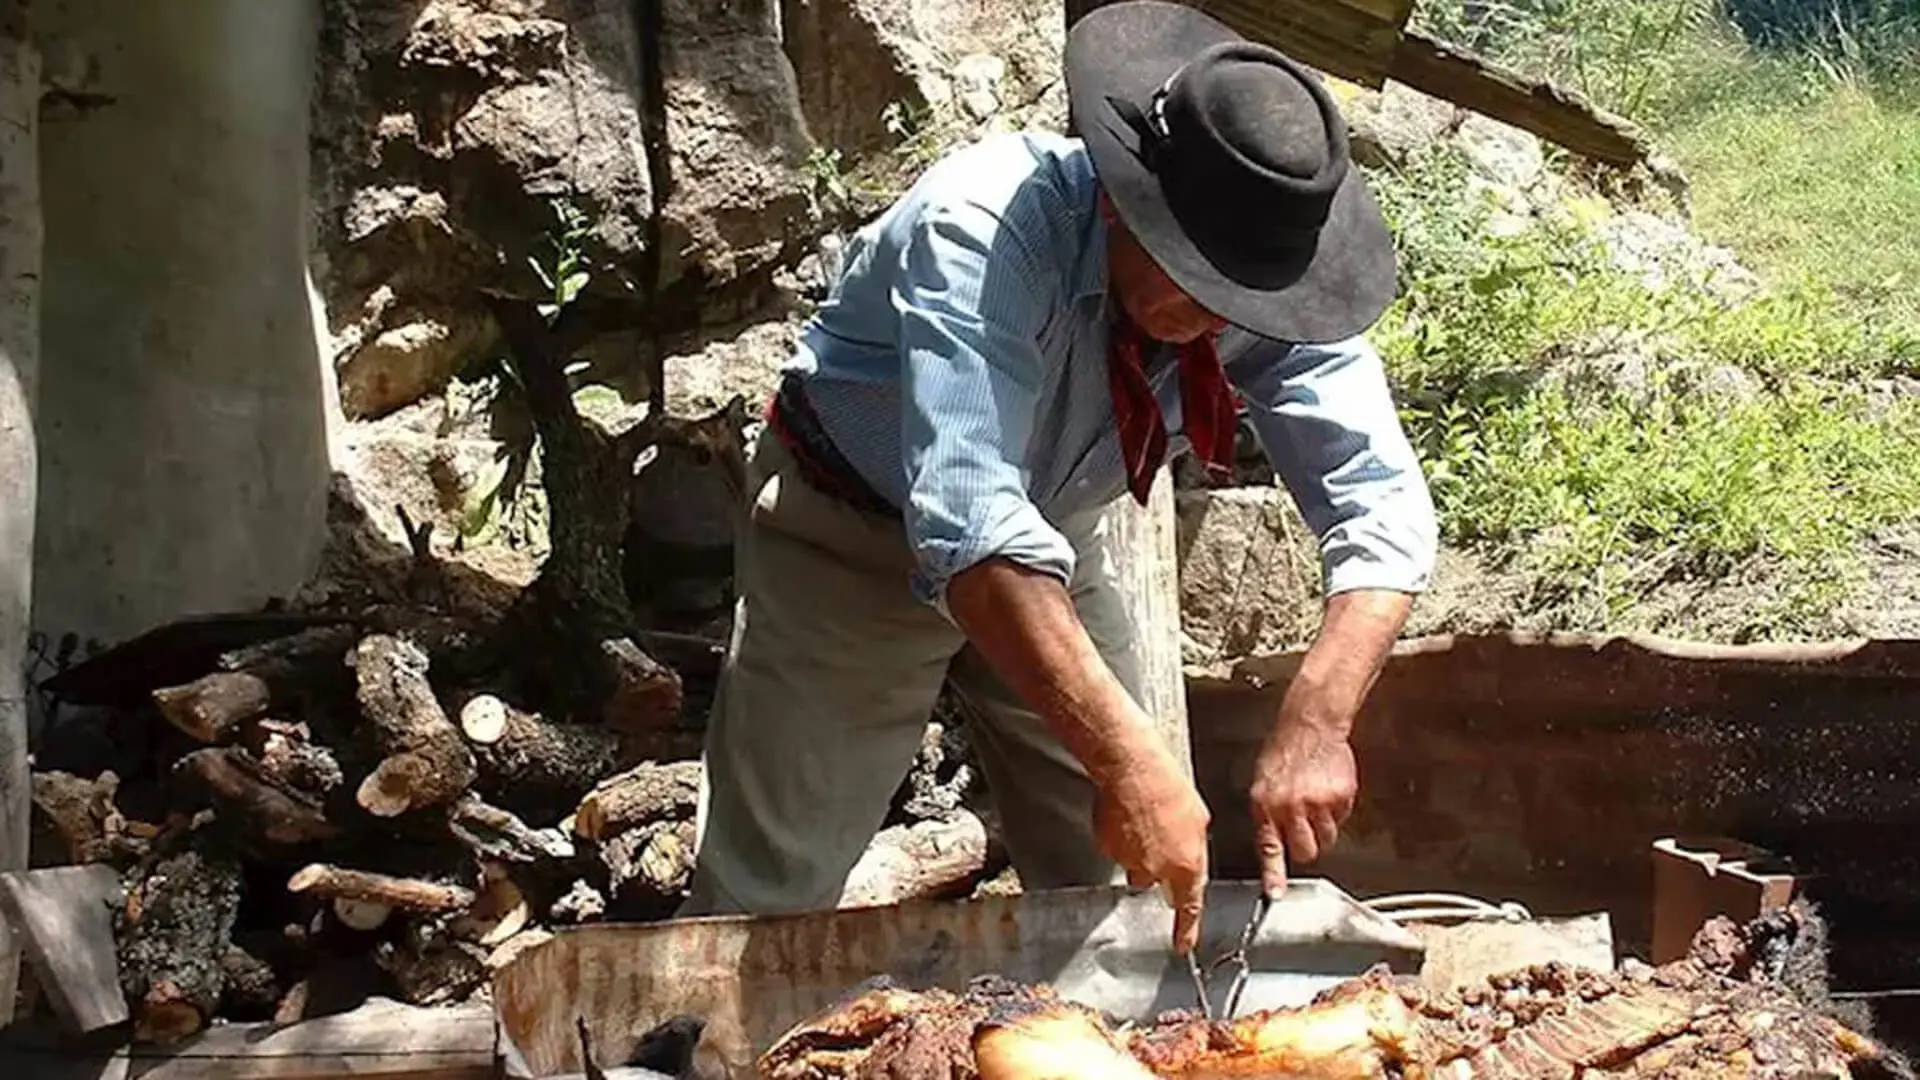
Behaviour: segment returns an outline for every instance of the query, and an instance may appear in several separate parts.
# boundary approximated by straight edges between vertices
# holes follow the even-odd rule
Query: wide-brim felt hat
[[[1123,0],[1093,10],[1078,20],[1067,37],[1064,70],[1072,121],[1122,222],[1176,285],[1209,311],[1253,333],[1294,343],[1323,343],[1352,337],[1372,326],[1393,299],[1398,279],[1393,239],[1362,171],[1351,162],[1346,124],[1319,75],[1282,53],[1246,39],[1197,8],[1163,0]]]

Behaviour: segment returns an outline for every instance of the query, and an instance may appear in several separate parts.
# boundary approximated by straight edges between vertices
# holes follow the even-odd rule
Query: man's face
[[[1228,322],[1212,314],[1183,292],[1158,266],[1119,219],[1107,195],[1100,194],[1100,209],[1109,226],[1108,260],[1109,281],[1127,314],[1141,330],[1156,340],[1182,345],[1205,334],[1216,334],[1226,328]]]

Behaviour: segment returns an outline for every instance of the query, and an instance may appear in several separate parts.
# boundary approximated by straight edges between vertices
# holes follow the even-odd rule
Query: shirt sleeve
[[[1248,401],[1250,419],[1266,454],[1298,506],[1306,524],[1319,538],[1325,596],[1367,587],[1419,594],[1429,587],[1438,547],[1437,518],[1425,477],[1399,419],[1379,354],[1363,337],[1328,344],[1291,346],[1262,339],[1226,365],[1230,378]]]
[[[927,209],[901,248],[892,299],[897,311],[902,359],[902,448],[908,492],[902,515],[917,564],[913,585],[916,595],[950,618],[944,595],[952,576],[997,555],[1070,583],[1075,551],[1030,500],[1024,464],[1045,364],[1038,343],[1055,292],[1016,230],[990,208],[965,203]]]

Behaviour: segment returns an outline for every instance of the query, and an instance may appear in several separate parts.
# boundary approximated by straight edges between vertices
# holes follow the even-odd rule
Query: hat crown
[[[1263,169],[1304,180],[1318,175],[1325,169],[1330,157],[1327,127],[1313,98],[1301,81],[1283,68],[1262,59],[1229,57],[1207,70],[1208,77],[1197,81],[1194,104],[1224,145]]]
[[[1174,73],[1163,90],[1164,100],[1157,105],[1166,151],[1186,160],[1168,165],[1209,173],[1234,187],[1268,187],[1272,196],[1297,202],[1309,218],[1331,198],[1345,177],[1347,161],[1346,131],[1339,113],[1313,76],[1276,49],[1243,40],[1220,43],[1205,49]]]

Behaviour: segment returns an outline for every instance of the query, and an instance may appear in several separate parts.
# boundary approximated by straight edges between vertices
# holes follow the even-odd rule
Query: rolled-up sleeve
[[[1071,545],[1030,500],[1024,463],[1045,364],[1037,343],[1055,293],[1019,235],[989,207],[962,204],[927,210],[902,248],[892,297],[898,313],[902,361],[902,448],[907,487],[903,518],[918,566],[913,585],[919,598],[946,614],[945,591],[953,576],[995,555],[1070,582],[1076,560]]]
[[[1250,419],[1269,459],[1319,541],[1325,595],[1372,587],[1419,594],[1429,587],[1438,547],[1438,525],[1430,490],[1397,413],[1379,354],[1363,337],[1329,344],[1291,346],[1262,340],[1228,363],[1228,374],[1248,401]]]

